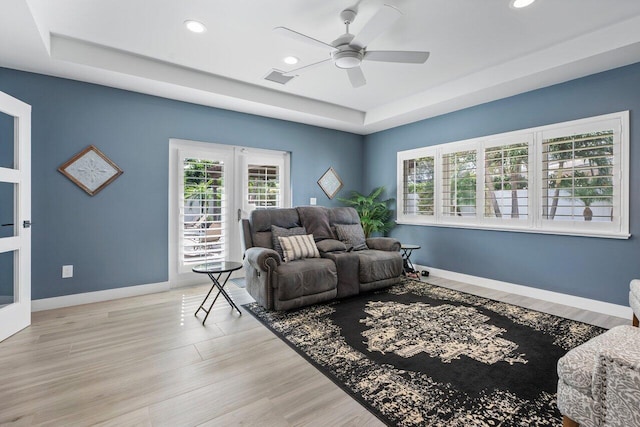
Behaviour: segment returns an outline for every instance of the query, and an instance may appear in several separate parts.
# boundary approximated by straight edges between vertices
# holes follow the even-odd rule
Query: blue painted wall
[[[176,138],[287,151],[291,152],[293,199],[295,205],[309,204],[309,197],[316,197],[321,205],[336,205],[338,201],[329,201],[315,181],[332,165],[343,179],[346,189],[361,189],[363,173],[361,160],[363,153],[363,138],[358,135],[181,102],[80,82],[0,68],[0,90],[32,105],[32,295],[35,299],[166,281],[168,277],[168,172],[169,138]],[[95,145],[124,170],[124,174],[94,197],[89,196],[57,171],[58,167],[89,144]],[[74,278],[60,279],[63,264],[74,264]]]
[[[640,124],[637,113],[640,109],[640,63],[579,79],[381,132],[365,137],[365,190],[385,184],[389,197],[396,197],[396,155],[399,151],[571,120],[630,109],[631,130],[630,153],[630,231],[633,236],[628,240],[577,237],[404,225],[396,227],[390,234],[402,241],[421,245],[422,249],[414,252],[413,259],[416,263],[442,269],[534,287],[628,306],[628,284],[631,279],[640,277],[640,221],[638,217],[640,210]]]
[[[94,85],[0,68],[0,89],[32,105],[33,231],[33,299],[164,281],[168,279],[167,267],[168,141],[171,137],[288,151],[292,153],[293,202],[297,205],[308,204],[309,197],[317,197],[320,205],[338,205],[338,200],[329,201],[315,182],[329,166],[334,166],[346,184],[339,196],[347,196],[350,190],[368,191],[379,185],[387,186],[387,197],[395,197],[397,151],[631,109],[631,240],[618,240],[416,226],[398,226],[390,234],[406,242],[421,244],[422,249],[414,253],[414,262],[438,268],[626,305],[629,279],[640,276],[640,244],[635,235],[640,232],[638,182],[640,175],[640,137],[634,131],[638,122],[635,113],[640,107],[640,64],[629,66],[370,135],[366,137],[294,123],[200,106]],[[57,167],[90,143],[99,147],[126,172],[121,177],[95,197],[89,197],[57,171]],[[60,279],[62,264],[74,264],[74,279]]]

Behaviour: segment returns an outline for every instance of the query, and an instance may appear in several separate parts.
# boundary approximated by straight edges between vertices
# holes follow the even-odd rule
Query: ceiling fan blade
[[[337,50],[334,46],[308,36],[285,27],[277,27],[272,30],[276,33],[282,36],[286,37],[305,43],[318,47],[324,48],[328,48],[332,50]]]
[[[324,60],[297,68],[298,69],[291,70],[287,72],[282,73],[283,76],[294,76],[307,71],[310,69],[314,68],[323,64],[331,61],[331,58],[329,58]]]
[[[361,49],[367,46],[372,41],[390,27],[402,14],[398,9],[388,5],[384,5],[364,26],[351,42],[350,46]]]
[[[353,68],[348,68],[347,71],[348,76],[353,87],[356,88],[366,85],[366,80],[362,70],[360,67],[355,67]]]
[[[430,54],[429,52],[413,51],[367,51],[364,56],[364,60],[386,62],[406,63],[421,64],[426,62]]]

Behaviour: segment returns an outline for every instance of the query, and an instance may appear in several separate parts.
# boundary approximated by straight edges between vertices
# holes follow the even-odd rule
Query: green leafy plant
[[[377,187],[368,195],[364,195],[356,191],[352,191],[350,198],[339,198],[339,200],[352,207],[358,212],[364,232],[366,238],[370,237],[373,232],[385,232],[390,230],[395,224],[391,219],[392,213],[388,206],[394,199],[392,198],[384,200],[380,200],[380,196],[384,191],[385,187]]]

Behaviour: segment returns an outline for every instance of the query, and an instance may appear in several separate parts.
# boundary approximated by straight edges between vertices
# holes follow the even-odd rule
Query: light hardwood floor
[[[241,316],[231,310],[225,300],[218,301],[205,326],[193,315],[209,286],[205,285],[162,293],[34,313],[32,326],[0,343],[0,425],[26,426],[31,425],[69,426],[82,425],[121,426],[221,426],[244,425],[276,426],[373,426],[383,424],[247,313]],[[429,283],[448,287],[609,328],[629,321],[439,278],[431,277]],[[243,304],[252,300],[245,291],[229,284],[230,293],[236,302]]]

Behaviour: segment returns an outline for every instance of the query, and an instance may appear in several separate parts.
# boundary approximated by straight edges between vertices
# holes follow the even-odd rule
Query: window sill
[[[543,229],[504,226],[498,227],[494,225],[488,225],[461,223],[442,223],[406,220],[401,220],[397,219],[396,223],[400,225],[411,225],[448,228],[457,228],[494,231],[509,232],[540,234],[568,236],[589,237],[615,239],[625,240],[630,238],[632,234],[626,233],[619,233],[608,231],[600,232],[589,230]]]

